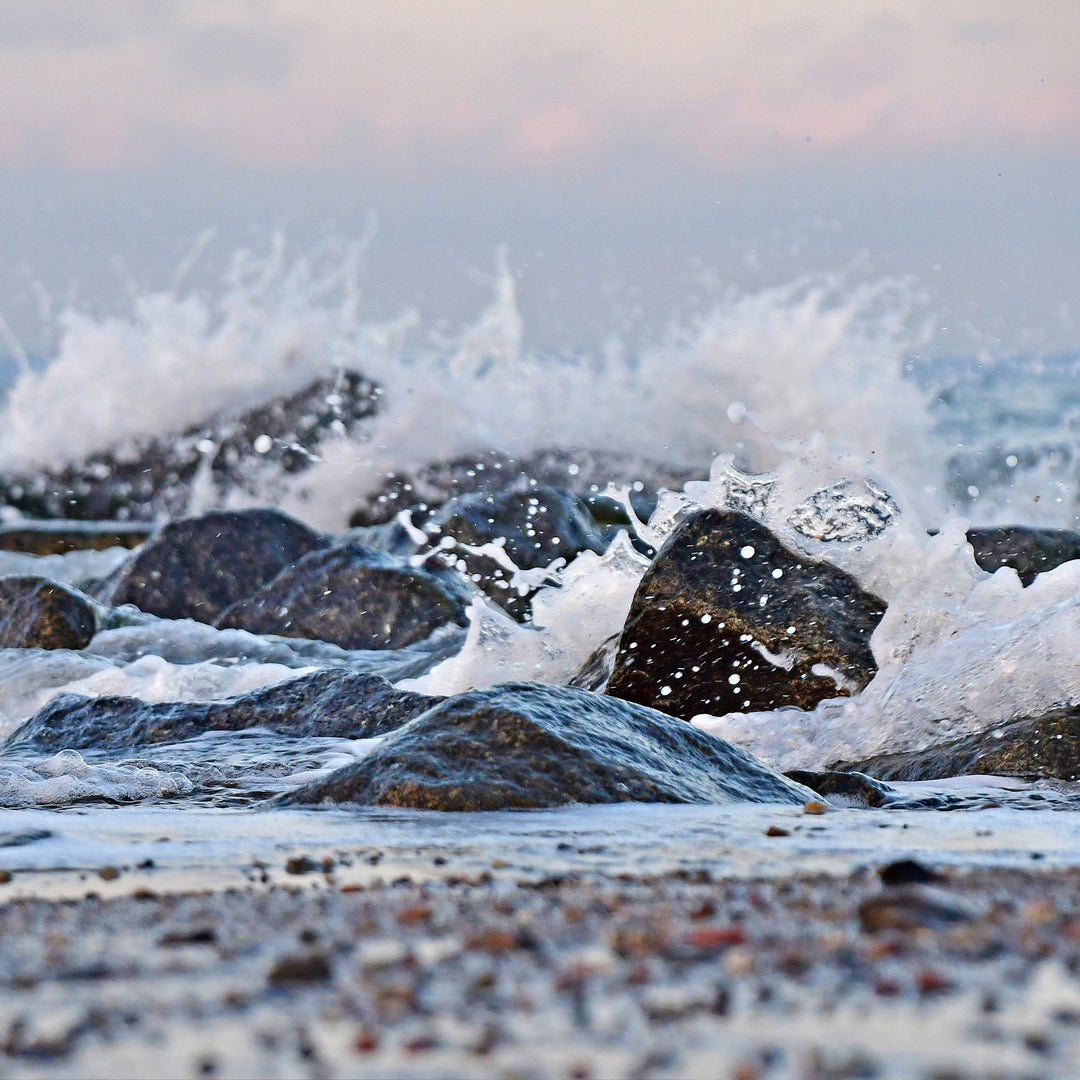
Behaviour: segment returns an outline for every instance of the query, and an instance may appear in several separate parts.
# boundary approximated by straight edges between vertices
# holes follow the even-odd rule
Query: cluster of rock
[[[61,695],[23,725],[7,742],[16,748],[124,748],[191,738],[210,730],[238,731],[264,727],[286,736],[386,737],[368,756],[290,793],[283,801],[295,805],[343,803],[449,810],[479,810],[550,807],[567,804],[633,801],[719,803],[738,801],[803,803],[814,796],[810,790],[766,767],[747,753],[666,714],[571,687],[510,684],[441,699],[399,690],[382,677],[335,671],[319,671],[290,682],[222,702],[147,703],[133,698]]]
[[[619,475],[639,478],[628,494],[636,515],[645,521],[655,507],[657,491],[662,488],[676,490],[698,476],[692,472],[646,459],[633,459],[606,453],[547,449],[520,458],[500,451],[486,451],[445,461],[433,462],[410,473],[393,473],[356,508],[349,522],[354,527],[388,524],[403,510],[422,515],[456,497],[481,493],[493,494],[535,485],[563,489],[583,500],[605,533],[631,524],[620,503],[603,494],[611,480]]]
[[[326,670],[225,702],[151,704],[128,698],[57,697],[13,735],[11,746],[119,748],[186,739],[211,730],[267,729],[287,737],[384,738],[364,759],[289,795],[296,803],[343,802],[455,810],[550,806],[568,802],[803,800],[816,788],[869,805],[882,805],[885,791],[870,778],[919,779],[975,771],[1076,778],[1080,773],[1080,720],[1075,709],[1017,721],[1003,730],[923,752],[836,765],[832,773],[784,778],[736,748],[687,724],[696,715],[814,706],[824,699],[859,692],[876,673],[869,641],[886,608],[847,574],[788,548],[752,517],[712,508],[687,515],[643,575],[621,634],[602,645],[569,687],[511,684],[441,699],[400,691],[378,676]],[[551,569],[587,551],[602,552],[625,517],[594,480],[612,463],[590,456],[584,468],[553,452],[526,463],[491,454],[393,478],[354,515],[353,529],[328,537],[274,509],[221,512],[171,522],[145,538],[137,525],[58,526],[52,551],[112,537],[138,545],[114,572],[81,591],[37,577],[0,577],[0,648],[82,649],[128,605],[162,619],[191,619],[223,629],[327,642],[348,650],[392,650],[414,645],[445,627],[466,626],[471,603],[496,603],[521,622],[530,619],[530,596]],[[129,461],[97,459],[60,476],[0,482],[0,501],[41,516],[140,519],[164,511],[204,462],[220,485],[242,484],[247,470],[270,458],[284,471],[302,469],[328,431],[348,431],[376,409],[379,390],[357,374],[343,373],[280,402],[143,447]],[[988,571],[1012,565],[1024,581],[1080,553],[1080,537],[1062,532],[997,528],[969,534],[978,562]],[[22,526],[34,551],[50,551],[48,529]]]
[[[351,434],[377,411],[381,390],[370,380],[355,372],[343,370],[289,395],[241,413],[220,415],[186,429],[155,438],[139,439],[116,449],[102,451],[81,462],[22,475],[10,474],[0,477],[0,507],[8,507],[34,519],[119,520],[151,522],[182,513],[189,504],[196,477],[207,476],[219,498],[231,491],[255,492],[271,473],[290,475],[306,470],[316,459],[319,446],[331,434]]]

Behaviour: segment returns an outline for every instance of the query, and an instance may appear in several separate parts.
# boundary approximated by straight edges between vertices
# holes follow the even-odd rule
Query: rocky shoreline
[[[1080,851],[1068,816],[1080,803],[1080,712],[1056,686],[1004,722],[971,708],[978,730],[947,738],[951,714],[933,715],[935,737],[782,773],[767,744],[751,754],[701,719],[815,723],[819,705],[858,703],[978,586],[1040,600],[1052,569],[1080,555],[1080,535],[1019,528],[958,531],[937,547],[959,567],[950,587],[894,605],[894,582],[851,574],[838,564],[889,534],[906,510],[868,476],[820,479],[792,495],[775,475],[690,483],[655,471],[641,490],[606,491],[626,462],[553,452],[523,462],[490,452],[393,475],[354,509],[347,532],[325,534],[271,507],[183,516],[198,484],[224,506],[274,493],[265,476],[304,473],[325,441],[362,430],[381,405],[378,386],[345,371],[283,400],[44,475],[0,479],[0,505],[11,519],[0,543],[49,559],[120,543],[119,559],[59,581],[26,569],[0,579],[0,643],[11,663],[41,667],[41,697],[13,717],[0,750],[1,805],[24,810],[0,841],[0,1076],[214,1076],[777,1077],[1080,1077]],[[557,650],[545,624],[578,575],[595,591],[561,618],[587,624],[554,676],[528,658]],[[479,674],[423,679],[468,649],[501,657]],[[897,654],[870,638],[907,611],[912,620]],[[930,538],[918,522],[899,534],[921,560]]]
[[[689,507],[646,566],[619,634],[602,644],[567,687],[517,681],[445,698],[399,690],[378,675],[359,675],[343,690],[340,670],[315,671],[295,688],[306,701],[297,713],[292,689],[259,691],[220,703],[147,704],[134,698],[58,696],[7,738],[0,756],[25,748],[103,751],[189,740],[209,731],[267,729],[286,739],[319,736],[388,739],[367,760],[301,792],[293,800],[458,810],[552,807],[570,802],[801,800],[828,793],[805,772],[796,787],[728,742],[686,724],[696,716],[800,708],[860,693],[878,671],[869,641],[889,607],[845,572],[799,553],[745,513]],[[569,491],[533,485],[453,497],[419,528],[409,518],[328,537],[274,509],[221,512],[166,523],[103,579],[83,582],[83,590],[33,575],[0,577],[0,646],[12,650],[83,650],[107,629],[185,620],[273,646],[345,650],[389,657],[467,627],[477,609],[534,631],[529,601],[549,567],[586,553],[598,557],[608,544],[585,504]],[[1052,708],[965,737],[906,752],[831,763],[832,771],[859,771],[879,780],[931,780],[977,772],[1073,782],[1080,774],[1076,708]],[[845,492],[823,491],[799,511],[813,529],[833,528],[851,509]],[[1039,538],[998,530],[993,545],[983,536],[982,559],[1030,559]],[[856,492],[862,527],[884,530],[892,504],[871,486]],[[864,786],[864,805],[881,805],[882,790]]]

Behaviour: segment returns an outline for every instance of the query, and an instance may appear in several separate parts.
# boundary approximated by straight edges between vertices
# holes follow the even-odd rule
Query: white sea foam
[[[347,366],[375,378],[386,390],[381,414],[357,440],[334,439],[320,447],[317,465],[296,478],[283,498],[283,507],[324,528],[341,528],[361,495],[379,484],[387,473],[491,446],[522,454],[541,447],[589,448],[701,468],[718,452],[731,451],[744,466],[762,468],[781,460],[773,442],[825,430],[830,440],[878,457],[923,500],[926,480],[942,457],[930,434],[925,393],[903,374],[904,357],[926,339],[922,300],[910,283],[896,278],[867,283],[825,273],[753,293],[733,291],[713,306],[669,326],[658,340],[624,343],[616,326],[604,351],[553,356],[531,350],[505,255],[498,259],[491,303],[453,336],[426,331],[411,309],[388,323],[365,319],[357,272],[358,248],[330,264],[324,259],[287,259],[280,236],[264,257],[241,251],[218,297],[172,290],[136,298],[130,315],[96,319],[73,311],[61,317],[59,352],[42,372],[25,371],[10,389],[0,424],[0,466],[29,468],[62,465],[107,447],[121,449],[139,437],[168,435],[213,413],[242,409]],[[235,504],[259,502],[259,495],[233,493]]]
[[[400,685],[425,693],[448,694],[509,681],[535,681],[559,684],[568,683],[598,646],[620,630],[648,561],[634,550],[625,533],[621,533],[602,556],[585,551],[564,569],[554,571],[555,584],[542,588],[532,600],[534,624],[522,626],[491,605],[479,600],[469,610],[470,624],[466,640],[458,654],[444,661],[427,674]]]
[[[183,775],[153,768],[87,763],[77,751],[68,749],[29,765],[9,764],[0,765],[0,806],[8,808],[67,806],[84,801],[132,802],[150,798],[167,798],[189,794],[193,789],[193,783]]]
[[[90,696],[119,695],[133,697],[146,701],[195,701],[220,700],[295,677],[304,672],[276,664],[247,664],[225,667],[211,661],[177,665],[155,655],[146,655],[128,664],[104,667],[63,687],[64,691]]]
[[[31,650],[11,649],[0,651],[0,739],[4,738],[57,695],[69,692],[86,696],[121,695],[152,701],[220,700],[294,677],[304,672],[280,664],[254,663],[223,666],[215,662],[171,663],[159,656],[147,655],[126,663],[118,663],[101,656],[64,650]]]
[[[101,551],[78,550],[60,554],[38,556],[19,552],[0,552],[0,576],[21,575],[41,576],[64,584],[77,585],[86,581],[104,578],[121,564],[131,554],[126,548],[113,547]]]
[[[381,368],[385,357],[397,358],[402,332],[414,319],[408,312],[395,325],[364,322],[359,315],[355,272],[359,249],[350,250],[331,270],[319,269],[308,257],[286,261],[283,237],[277,236],[265,257],[243,250],[236,255],[219,296],[208,298],[198,293],[159,292],[135,298],[130,316],[97,318],[73,310],[61,315],[58,353],[42,371],[25,370],[9,391],[0,426],[0,459],[6,467],[30,468],[68,464],[101,449],[122,448],[135,438],[168,435],[220,411],[239,410],[295,390],[338,367]]]

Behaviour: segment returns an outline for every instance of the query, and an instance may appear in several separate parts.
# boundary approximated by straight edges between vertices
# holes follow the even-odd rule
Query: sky
[[[416,301],[450,317],[476,303],[499,246],[506,245],[533,331],[552,345],[601,336],[614,320],[661,319],[704,287],[755,288],[809,271],[912,275],[959,343],[985,341],[998,348],[1076,348],[1080,241],[1080,5],[1073,0],[819,0],[544,1],[504,0],[2,0],[0,24],[0,314],[26,341],[44,340],[42,312],[69,303],[109,309],[134,289],[165,286],[196,239],[212,228],[203,274],[212,275],[239,243],[263,243],[280,226],[299,250],[329,236],[360,237],[378,225],[369,251],[372,308]]]

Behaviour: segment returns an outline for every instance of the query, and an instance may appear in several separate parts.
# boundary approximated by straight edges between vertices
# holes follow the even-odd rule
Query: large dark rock
[[[1013,776],[1031,780],[1046,778],[1073,781],[1080,779],[1080,706],[1055,709],[1036,717],[1020,718],[985,731],[919,750],[878,755],[858,762],[840,763],[831,768],[858,771],[883,780],[912,781],[933,780],[962,775],[994,775]]]
[[[584,503],[568,491],[539,485],[522,485],[495,492],[477,492],[451,499],[423,525],[434,543],[449,537],[458,543],[443,556],[508,611],[522,619],[529,613],[528,598],[535,589],[515,589],[511,583],[513,573],[496,557],[467,549],[496,543],[519,570],[543,569],[562,557],[567,563],[584,551],[604,552],[606,541]]]
[[[828,565],[812,563],[784,547],[767,529],[743,514],[706,509],[683,521],[665,544],[640,583],[623,630],[607,693],[689,719],[698,713],[720,714],[744,710],[769,710],[791,705],[810,710],[821,700],[847,694],[866,685],[877,669],[868,642],[887,605],[863,591],[851,576]]]
[[[267,585],[225,611],[216,624],[221,628],[243,629],[254,633],[323,640],[347,649],[395,649],[421,641],[443,625],[467,625],[466,609],[476,595],[454,572],[438,567],[413,567],[408,560],[373,550],[359,543],[345,542],[329,549],[313,552],[288,568]]]
[[[196,476],[207,474],[219,498],[231,491],[261,492],[268,476],[301,472],[317,459],[316,451],[328,434],[349,434],[377,411],[380,390],[373,382],[354,372],[342,371],[318,380],[298,392],[239,413],[220,415],[175,433],[137,441],[120,449],[109,449],[58,470],[0,477],[0,506],[11,506],[31,518],[111,519],[153,521],[185,513]]]
[[[96,607],[88,597],[69,587],[38,576],[0,576],[0,648],[81,649],[86,647],[98,629]]]
[[[233,731],[263,728],[285,735],[331,737],[355,739],[385,734],[442,700],[397,689],[380,676],[327,669],[220,702],[173,702],[153,703],[122,696],[88,698],[72,694],[59,695],[21,726],[8,740],[7,746],[32,745],[45,749],[120,749],[139,745],[182,741],[214,730]]]
[[[739,801],[801,803],[814,795],[776,773],[740,749],[662,713],[579,689],[519,683],[465,693],[448,699],[396,730],[367,757],[284,797],[288,804],[346,803],[461,811],[542,808],[575,803],[650,802],[726,803]]]
[[[249,596],[303,556],[324,546],[328,542],[318,533],[278,510],[259,509],[233,512],[219,512],[167,524],[133,555],[102,587],[98,598],[113,605],[133,604],[145,612],[169,619],[188,618],[212,624],[224,610],[242,598]]]
[[[967,538],[974,551],[975,560],[982,569],[992,572],[1007,566],[1016,570],[1023,585],[1028,587],[1038,574],[1053,569],[1063,563],[1080,558],[1080,533],[1062,529],[1038,529],[1020,526],[968,529]]]

